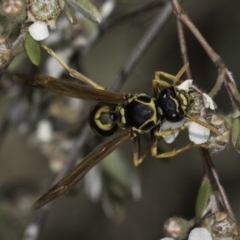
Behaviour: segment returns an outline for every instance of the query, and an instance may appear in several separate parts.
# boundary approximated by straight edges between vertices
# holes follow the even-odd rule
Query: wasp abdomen
[[[115,107],[111,107],[106,105],[102,105],[98,104],[99,105],[94,106],[91,111],[89,115],[89,123],[93,131],[99,135],[107,137],[112,135],[116,132],[118,128],[117,122],[117,115],[115,109]]]
[[[145,95],[141,94],[137,95],[136,95],[129,99],[127,104],[119,110],[121,117],[121,124],[125,125],[126,127],[130,127],[134,130],[140,132],[144,131],[148,131],[157,125],[157,124],[159,120],[159,116],[156,105],[156,101],[155,99]]]

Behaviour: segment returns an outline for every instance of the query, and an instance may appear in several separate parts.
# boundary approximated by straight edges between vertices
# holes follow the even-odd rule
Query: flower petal
[[[191,122],[188,129],[189,131],[189,138],[193,143],[197,144],[201,144],[207,142],[209,138],[210,132],[211,131],[207,128],[195,122]],[[198,119],[202,121],[205,122],[207,121],[203,118],[200,118]]]
[[[53,133],[52,125],[51,125],[50,121],[49,121],[45,119],[44,119],[40,121],[39,122],[37,126],[36,135],[38,140],[42,142],[47,142],[51,140]]]
[[[49,36],[49,32],[48,29],[47,24],[43,22],[38,21],[36,22],[35,22],[28,28],[29,32],[33,39],[37,40],[35,41],[40,41],[48,37]]]
[[[193,80],[191,79],[189,79],[184,81],[178,86],[176,87],[180,90],[190,91],[189,90],[189,89],[192,85]]]
[[[104,2],[101,7],[100,11],[102,20],[107,18],[112,12],[115,6],[116,2],[113,0],[108,0]]]
[[[190,233],[188,239],[189,240],[212,240],[212,238],[210,232],[205,228],[194,228]]]
[[[102,177],[99,168],[101,168],[97,165],[98,166],[93,167],[88,173],[85,177],[85,178],[84,184],[85,190],[87,194],[93,202],[97,202],[99,199],[102,192],[102,188],[103,186],[102,182]]]
[[[210,96],[205,93],[202,94],[203,98],[203,101],[205,105],[206,108],[209,108],[213,110],[216,108],[214,102]]]
[[[175,240],[172,238],[166,237],[161,239],[159,240]]]
[[[160,131],[164,131],[170,129],[172,129],[173,130],[178,128],[184,124],[185,119],[179,122],[174,122],[164,121],[164,122],[161,126],[161,127]],[[163,135],[164,140],[168,143],[172,143],[175,139],[179,133],[180,132],[176,132],[176,133],[164,136]]]

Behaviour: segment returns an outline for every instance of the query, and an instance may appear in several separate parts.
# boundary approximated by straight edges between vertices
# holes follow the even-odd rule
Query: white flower
[[[40,121],[39,122],[37,126],[36,135],[38,140],[42,142],[49,142],[47,141],[51,140],[53,132],[51,123],[47,120],[44,120],[44,119]]]
[[[194,228],[190,233],[188,239],[189,240],[212,240],[212,238],[210,232],[205,228]]]
[[[190,91],[189,90],[189,88],[193,86],[192,82],[194,81],[191,79],[189,79],[184,81],[179,85],[176,87],[180,90]]]
[[[161,239],[159,240],[175,240],[172,238],[166,237]]]
[[[210,130],[207,128],[193,121],[190,121],[188,122],[185,117],[185,119],[179,122],[175,122],[175,123],[167,121],[164,121],[164,122],[161,127],[160,131],[164,131],[170,129],[174,130],[182,126],[186,123],[186,125],[188,128],[189,134],[189,138],[193,143],[198,144],[202,144],[208,141],[210,134]],[[164,136],[163,135],[164,140],[168,143],[172,143],[175,139],[179,133],[180,132],[177,132],[172,134]],[[204,118],[200,117],[199,120],[203,122],[207,122],[206,121]]]
[[[164,121],[164,122],[161,126],[161,127],[160,131],[164,131],[170,129],[174,130],[180,127],[184,124],[185,120],[184,118],[182,121],[178,122],[174,122]],[[179,131],[169,135],[163,136],[164,140],[168,143],[172,143],[175,139],[179,133]]]
[[[209,109],[214,110],[216,108],[214,103],[211,97],[205,93],[202,93],[203,99],[204,104],[206,108],[211,108]]]
[[[210,134],[210,130],[207,128],[195,122],[191,121],[191,122],[188,127],[189,135],[189,139],[196,144],[202,144],[208,141]],[[201,122],[206,122],[206,120],[205,119],[200,117],[199,120],[203,121]]]
[[[176,87],[180,90],[183,90],[188,92],[190,88],[192,88],[196,90],[197,92],[201,92],[200,91],[197,87],[192,84],[193,80],[189,79],[184,81],[178,86]],[[207,108],[209,108],[213,110],[216,108],[214,103],[211,97],[205,93],[201,93],[203,98],[204,106]]]
[[[85,184],[85,190],[87,194],[93,202],[97,202],[99,200],[102,190],[103,186],[102,181],[102,177],[99,168],[98,164],[97,166],[93,167],[88,173],[85,177],[84,186]]]
[[[28,28],[29,32],[33,39],[37,40],[35,41],[40,41],[48,37],[49,35],[49,33],[48,28],[46,23],[44,22],[36,21],[38,22],[35,22]]]
[[[115,6],[116,2],[112,0],[108,0],[106,1],[102,4],[102,5],[100,9],[101,17],[102,19],[106,19],[112,12]]]
[[[212,238],[210,232],[205,228],[194,228],[190,233],[188,237],[188,240],[212,240]],[[166,237],[161,239],[159,240],[175,240],[172,238]]]

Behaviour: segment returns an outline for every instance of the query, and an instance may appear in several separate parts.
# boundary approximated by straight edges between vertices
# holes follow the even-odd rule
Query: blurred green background
[[[41,232],[39,240],[76,240],[109,239],[116,240],[125,239],[140,240],[159,239],[163,236],[162,229],[164,221],[173,216],[180,216],[190,220],[194,215],[194,206],[198,189],[201,182],[203,169],[200,155],[198,149],[192,149],[170,159],[159,160],[149,157],[135,170],[141,179],[142,197],[138,202],[126,198],[126,216],[119,222],[107,218],[103,211],[100,203],[92,203],[83,192],[75,197],[62,196],[56,200],[48,216],[46,223]],[[13,235],[20,236],[28,225],[35,213],[30,211],[30,207],[37,195],[45,191],[52,176],[46,159],[37,146],[30,146],[29,136],[16,134],[15,128],[11,128],[7,135],[0,152],[0,185],[7,192],[2,191],[2,195],[0,207],[0,232],[8,232],[5,239],[22,239]],[[82,57],[82,66],[86,75],[104,87],[109,87],[118,72],[161,8],[158,8],[125,20],[110,29],[94,43]],[[239,66],[240,54],[240,2],[232,0],[215,0],[211,1],[185,0],[183,5],[192,20],[210,44],[223,59],[239,86],[240,70]],[[162,31],[131,74],[127,82],[120,92],[138,93],[142,92],[151,95],[151,82],[154,76],[154,72],[159,70],[174,74],[182,67],[176,29],[175,19],[173,14]],[[240,219],[240,210],[239,205],[240,193],[239,189],[240,179],[240,157],[230,142],[225,150],[213,155],[213,161],[237,218]],[[186,38],[190,64],[195,84],[207,93],[213,86],[217,77],[217,70],[194,37],[186,29]],[[218,105],[219,111],[226,114],[232,110],[225,90],[223,86],[215,100]],[[132,143],[127,143],[120,150],[122,160],[132,163]],[[176,147],[188,143],[188,135],[182,132],[172,146]],[[20,196],[25,192],[37,192],[23,207]],[[122,10],[142,4],[144,0],[140,0],[118,7]],[[39,192],[34,188],[44,186]],[[3,112],[5,103],[1,107]]]

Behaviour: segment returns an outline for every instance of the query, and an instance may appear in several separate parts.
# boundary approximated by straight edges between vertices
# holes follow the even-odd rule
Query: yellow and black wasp
[[[135,167],[141,163],[147,154],[151,153],[154,157],[159,158],[174,156],[182,151],[194,146],[207,147],[209,146],[202,144],[197,145],[192,143],[182,148],[166,153],[157,153],[157,143],[158,137],[170,134],[176,131],[180,131],[182,128],[175,130],[158,131],[162,122],[166,120],[170,122],[178,122],[186,118],[199,124],[211,130],[214,134],[221,135],[221,133],[217,128],[202,121],[191,115],[193,111],[195,102],[189,93],[180,90],[175,86],[180,77],[189,65],[185,65],[175,77],[163,72],[156,72],[153,82],[153,96],[149,96],[145,94],[128,94],[112,92],[90,82],[88,86],[61,81],[52,77],[40,75],[21,74],[14,77],[15,81],[25,85],[46,90],[55,93],[70,97],[96,101],[97,105],[92,110],[89,115],[89,121],[90,125],[95,132],[103,136],[112,136],[120,127],[123,131],[99,146],[95,149],[82,161],[77,165],[61,180],[46,193],[35,202],[32,209],[37,209],[65,192],[80,180],[89,170],[113,151],[129,140],[133,139],[134,147],[134,151],[133,158]],[[143,154],[140,154],[140,147],[139,134],[150,132],[151,137],[151,141]],[[170,84],[160,79],[161,74],[174,82]]]

